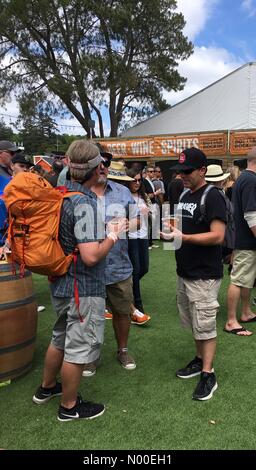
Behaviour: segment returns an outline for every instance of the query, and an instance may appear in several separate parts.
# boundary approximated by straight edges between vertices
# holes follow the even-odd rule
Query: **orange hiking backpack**
[[[4,200],[8,210],[9,218],[8,240],[11,246],[12,259],[19,264],[21,273],[26,268],[35,273],[51,276],[60,276],[66,273],[73,259],[74,254],[65,255],[58,239],[60,216],[63,199],[79,193],[75,192],[65,192],[64,194],[59,190],[54,188],[42,177],[34,173],[22,172],[14,177],[4,190]]]

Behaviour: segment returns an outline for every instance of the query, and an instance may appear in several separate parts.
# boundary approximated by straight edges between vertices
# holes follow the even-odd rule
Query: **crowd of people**
[[[42,383],[33,395],[33,403],[46,404],[51,398],[60,395],[61,401],[58,412],[58,420],[65,421],[81,418],[90,419],[101,415],[105,409],[104,405],[83,400],[78,391],[81,378],[94,375],[100,362],[106,312],[111,318],[117,346],[116,359],[126,371],[136,369],[136,361],[127,349],[131,322],[140,326],[150,321],[150,315],[145,312],[139,283],[149,270],[149,250],[158,247],[156,239],[160,237],[171,243],[178,240],[181,246],[175,252],[177,268],[177,305],[182,325],[191,329],[195,345],[195,356],[187,365],[176,372],[177,377],[185,379],[199,375],[199,381],[193,393],[193,400],[209,400],[218,386],[213,364],[216,351],[218,295],[223,275],[223,262],[229,263],[231,275],[227,298],[228,302],[227,320],[224,331],[239,336],[249,336],[253,334],[240,324],[256,321],[256,316],[250,309],[250,294],[256,278],[255,254],[256,250],[256,146],[248,154],[248,167],[240,174],[233,166],[224,173],[220,165],[207,165],[206,155],[197,148],[184,149],[180,155],[178,163],[172,167],[173,176],[168,186],[163,180],[160,166],[147,165],[143,170],[137,162],[127,169],[123,161],[112,161],[112,155],[99,144],[84,139],[73,142],[54,168],[55,175],[46,175],[31,165],[11,142],[0,140],[0,177],[4,178],[2,188],[21,171],[34,171],[47,178],[53,186],[65,186],[67,190],[77,193],[63,201],[58,238],[66,256],[78,249],[77,264],[72,263],[66,274],[50,281],[52,302],[56,317],[51,342],[46,353]],[[162,217],[166,202],[169,203],[168,213],[177,217],[178,225],[171,224],[166,217]],[[78,284],[79,305],[75,298],[74,289],[74,276]],[[242,301],[242,317],[237,321],[237,311],[240,297]],[[60,372],[61,382],[56,380]]]

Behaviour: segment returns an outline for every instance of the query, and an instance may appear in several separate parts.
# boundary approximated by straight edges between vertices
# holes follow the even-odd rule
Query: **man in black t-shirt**
[[[250,336],[252,333],[244,328],[237,320],[236,315],[238,305],[241,295],[242,303],[242,314],[240,322],[248,323],[256,321],[256,315],[251,311],[249,302],[250,292],[254,284],[256,276],[256,177],[256,147],[253,147],[248,154],[247,163],[247,169],[242,172],[233,187],[232,197],[232,201],[234,208],[236,237],[235,238],[235,246],[233,262],[233,267],[231,273],[231,283],[228,290],[228,318],[225,327],[225,331],[240,336]]]
[[[171,234],[166,235],[162,232],[163,238],[180,238],[182,243],[180,248],[175,252],[177,265],[178,282],[177,291],[177,304],[183,327],[191,327],[196,346],[196,357],[184,368],[177,370],[176,375],[181,378],[189,378],[200,374],[200,380],[193,394],[193,400],[205,400],[210,399],[217,388],[217,382],[213,367],[213,360],[216,348],[216,316],[219,305],[217,299],[223,273],[222,258],[222,245],[225,233],[226,215],[225,203],[218,190],[213,189],[208,193],[206,201],[206,213],[204,218],[201,218],[200,203],[206,184],[205,177],[207,162],[205,154],[196,148],[185,149],[180,155],[179,162],[173,169],[180,173],[187,192],[182,194],[178,207],[178,212],[182,221],[182,232],[173,227]]]

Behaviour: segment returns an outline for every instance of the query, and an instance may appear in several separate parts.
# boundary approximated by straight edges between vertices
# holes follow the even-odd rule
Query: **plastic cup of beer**
[[[112,218],[110,222],[111,226],[113,226],[113,228],[114,232],[118,232],[119,227],[118,226],[121,220],[121,217],[115,216],[116,217]]]
[[[168,229],[174,228],[178,228],[178,223],[179,219],[176,217],[172,215],[170,215],[162,218],[163,226],[164,227]]]

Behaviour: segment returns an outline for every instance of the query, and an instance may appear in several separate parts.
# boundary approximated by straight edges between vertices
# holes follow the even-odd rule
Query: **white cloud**
[[[255,16],[256,14],[256,4],[254,0],[243,0],[241,5],[243,10],[245,10],[248,14],[249,17]]]
[[[203,31],[207,21],[210,17],[212,13],[213,7],[217,4],[219,0],[177,0],[177,8],[184,16],[186,23],[186,25],[184,29],[184,33],[189,39],[193,41],[196,36],[202,31]]]
[[[168,103],[172,105],[192,95],[231,72],[243,64],[242,60],[233,56],[229,51],[224,48],[220,48],[213,46],[203,46],[199,47],[195,45],[194,52],[186,61],[180,62],[178,69],[180,74],[188,79],[187,80],[184,90],[178,92],[164,93],[164,96]],[[182,12],[187,23],[183,32],[196,44],[195,37],[206,28],[207,22],[213,13],[214,8],[220,0],[193,0],[177,0],[178,9]],[[242,3],[247,3],[251,6],[253,0],[246,0]]]
[[[179,67],[179,71],[181,75],[187,78],[187,81],[184,90],[176,93],[175,92],[165,93],[164,96],[168,103],[172,105],[192,95],[210,84],[223,77],[243,64],[243,62],[234,58],[226,49],[211,47],[195,47],[194,54],[187,60],[180,63]]]

